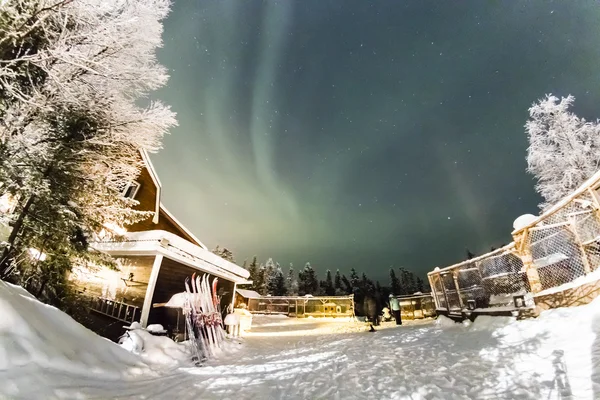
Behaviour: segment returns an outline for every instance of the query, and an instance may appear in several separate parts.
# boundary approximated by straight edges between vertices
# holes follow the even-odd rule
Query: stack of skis
[[[217,295],[217,286],[218,278],[214,278],[212,282],[212,291],[209,282],[209,277],[206,273],[202,278],[194,273],[191,278],[187,277],[185,282],[186,296],[185,305],[183,309],[186,321],[186,331],[189,339],[192,344],[192,349],[196,363],[199,364],[203,361],[214,356],[219,348],[221,347],[225,338],[225,333],[222,326],[222,320],[219,299]]]

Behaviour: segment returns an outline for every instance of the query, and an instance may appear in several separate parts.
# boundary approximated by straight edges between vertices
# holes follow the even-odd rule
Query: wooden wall
[[[191,277],[194,272],[202,276],[206,273],[202,272],[165,257],[162,262],[157,281],[152,301],[152,304],[165,303],[175,294],[185,291],[185,281],[186,277]],[[184,321],[180,315],[178,327],[177,322],[177,310],[164,307],[153,307],[150,312],[148,324],[159,323],[163,325],[167,330],[172,331],[178,328],[181,332],[184,328]],[[221,296],[221,308],[224,313],[227,307],[230,303],[234,285],[232,282],[219,278],[217,289],[217,293]],[[212,284],[213,276],[209,274],[209,283]]]
[[[156,207],[156,203],[157,189],[147,169],[143,168],[137,180],[137,182],[141,185],[134,199],[140,203],[134,208],[143,211],[155,211]],[[127,230],[133,232],[159,229],[152,221],[152,217],[148,217],[148,218],[127,227]]]
[[[155,256],[131,256],[116,258],[120,268],[119,272],[107,268],[93,269],[81,268],[76,270],[70,275],[70,279],[83,294],[94,297],[102,297],[117,301],[121,301],[135,306],[142,307]],[[134,275],[130,278],[130,274]]]
[[[154,223],[151,216],[144,220],[126,227],[128,231],[133,232],[156,230],[163,230],[174,234],[191,242],[200,245],[195,240],[184,231],[161,209],[159,215],[159,220],[157,224]],[[140,186],[135,198],[139,203],[134,209],[144,211],[155,211],[156,205],[157,188],[154,183],[147,169],[143,168],[137,180]]]

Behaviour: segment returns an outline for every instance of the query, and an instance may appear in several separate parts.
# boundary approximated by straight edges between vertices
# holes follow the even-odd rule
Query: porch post
[[[163,254],[158,254],[155,258],[149,280],[146,292],[142,309],[140,321],[141,325],[145,328],[147,327],[149,314],[152,307],[152,300],[159,273],[160,268],[163,258]]]
[[[237,284],[238,283],[234,282],[233,293],[231,303],[231,313],[235,312],[234,311],[235,303],[236,294]]]

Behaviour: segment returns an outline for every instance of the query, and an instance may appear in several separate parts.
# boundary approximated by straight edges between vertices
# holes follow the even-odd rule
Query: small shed
[[[236,288],[235,298],[234,305],[235,308],[240,308],[240,304],[245,304],[245,308],[248,308],[250,300],[259,300],[262,296],[258,293],[256,291]]]

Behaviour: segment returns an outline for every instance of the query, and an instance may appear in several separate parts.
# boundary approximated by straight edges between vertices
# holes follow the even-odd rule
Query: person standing
[[[364,308],[365,314],[373,325],[377,326],[379,325],[378,312],[377,303],[376,299],[373,295],[369,294],[365,296],[363,304],[364,304]]]
[[[389,299],[390,307],[396,321],[396,325],[402,325],[401,316],[400,304],[398,298],[396,298],[393,294],[389,294]]]

